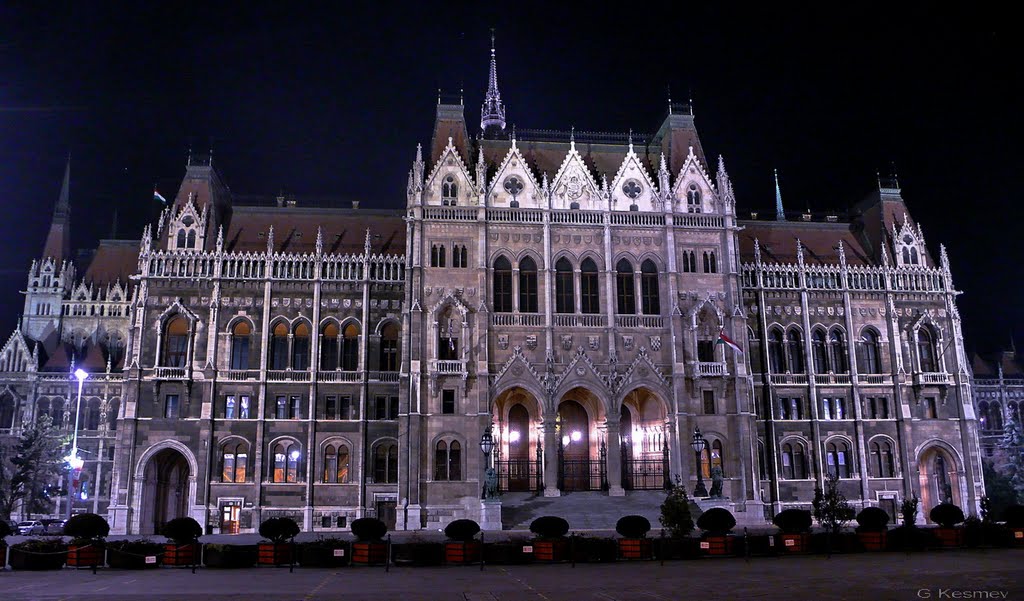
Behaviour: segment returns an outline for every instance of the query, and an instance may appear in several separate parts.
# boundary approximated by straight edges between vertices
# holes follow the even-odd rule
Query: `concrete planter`
[[[811,536],[807,533],[781,533],[776,536],[776,545],[780,552],[786,554],[793,554],[806,553],[810,551]]]
[[[653,556],[653,543],[652,539],[644,538],[623,538],[618,540],[618,549],[620,558],[628,560],[650,560]]]
[[[867,551],[882,551],[886,549],[887,545],[887,532],[883,530],[881,531],[856,531],[857,538],[861,546]]]
[[[470,541],[449,541],[445,543],[445,563],[458,565],[462,565],[480,562],[482,544],[476,540]]]

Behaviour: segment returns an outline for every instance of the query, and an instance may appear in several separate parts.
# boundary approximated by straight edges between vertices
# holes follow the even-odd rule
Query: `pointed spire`
[[[634,152],[633,139],[633,132],[632,128],[629,128],[628,141],[628,152],[631,154],[635,153]]]
[[[802,266],[805,262],[803,246],[799,238],[797,238],[796,241],[797,260],[798,264]]]
[[[50,228],[43,251],[43,258],[50,257],[60,260],[67,257],[70,252],[70,205],[69,201],[70,191],[70,163],[71,157],[69,153],[67,159],[59,198],[54,210]]]
[[[224,240],[223,225],[218,225],[218,233],[216,241],[216,252],[223,252]]]
[[[368,227],[366,230],[364,245],[364,255],[369,256],[371,248],[371,231]]]
[[[575,129],[574,126],[571,126],[570,137],[570,149],[571,151],[575,151],[575,138],[574,133]]]
[[[947,250],[944,244],[940,244],[940,266],[944,272],[949,273],[950,271],[949,259],[948,257]]]
[[[759,241],[755,236],[754,245],[754,251],[755,263],[760,264],[762,260],[761,255],[761,251]]]
[[[274,250],[274,230],[273,225],[271,225],[267,236],[267,254],[273,254]]]
[[[841,267],[846,267],[847,264],[844,244],[842,239],[840,239],[838,245],[838,255]]]
[[[491,34],[491,50],[488,86],[481,112],[481,129],[486,135],[489,129],[493,134],[506,128],[505,109],[502,104],[497,82],[495,40],[493,28]]]
[[[315,246],[315,251],[317,255],[323,254],[323,242],[322,227],[318,226],[316,239]]]
[[[670,175],[668,170],[666,158],[664,152],[661,152],[658,173],[659,186],[661,195],[665,195],[669,194],[670,188]]]
[[[776,199],[776,221],[786,221],[782,199],[778,176],[777,169],[774,169]]]

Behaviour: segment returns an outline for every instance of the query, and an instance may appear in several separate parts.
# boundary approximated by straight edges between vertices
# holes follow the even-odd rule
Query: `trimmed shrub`
[[[1014,504],[1005,508],[1003,512],[1003,519],[1007,527],[1014,528],[1024,528],[1024,505]]]
[[[379,541],[387,534],[387,525],[381,520],[374,518],[360,518],[352,522],[350,527],[351,531],[358,541],[363,542],[372,542]]]
[[[171,520],[165,524],[162,530],[162,534],[169,539],[180,545],[194,542],[201,536],[203,531],[201,526],[197,521],[190,517],[179,517]]]
[[[871,532],[884,531],[887,529],[887,525],[889,521],[889,516],[886,511],[878,507],[871,506],[865,508],[856,516],[856,520],[859,526],[859,530]]]
[[[901,504],[900,512],[903,527],[915,526],[918,512],[918,499],[916,496],[909,499],[904,499]]]
[[[73,537],[73,543],[76,541],[94,541],[106,537],[109,533],[110,528],[108,522],[101,516],[91,513],[85,513],[72,516],[66,523],[64,527],[64,534]]]
[[[276,544],[284,543],[293,539],[300,532],[300,528],[293,519],[286,517],[270,518],[262,522],[259,529],[259,534]]]
[[[677,482],[671,489],[661,507],[661,515],[659,519],[663,527],[669,530],[671,536],[675,538],[685,537],[695,528],[690,508],[690,501],[685,489]]]
[[[469,519],[459,519],[449,523],[444,530],[445,535],[450,539],[456,541],[471,541],[481,530],[479,524],[473,520]]]
[[[555,516],[543,516],[534,520],[530,526],[529,530],[542,538],[560,538],[565,536],[569,530],[569,524],[565,519]]]
[[[702,530],[711,535],[725,535],[729,533],[736,524],[735,518],[727,509],[715,507],[706,511],[697,519],[697,526]]]
[[[965,517],[963,512],[957,505],[950,503],[943,503],[936,506],[931,510],[930,515],[931,520],[946,528],[952,528],[964,521]]]
[[[9,563],[13,570],[49,570],[62,568],[66,562],[68,547],[61,538],[50,538],[46,539],[31,539],[12,545],[9,550]]]
[[[782,511],[773,518],[773,523],[785,533],[790,534],[798,534],[810,531],[812,523],[812,516],[810,511],[796,508],[790,508]]]
[[[0,519],[0,541],[2,541],[8,536],[12,535],[13,531],[7,521]]]
[[[644,538],[651,528],[651,524],[647,518],[637,515],[629,515],[621,518],[617,521],[615,529],[618,534],[625,538]]]

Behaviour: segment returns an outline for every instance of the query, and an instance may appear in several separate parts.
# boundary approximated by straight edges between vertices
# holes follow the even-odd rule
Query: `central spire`
[[[504,130],[506,126],[505,110],[502,104],[498,87],[496,69],[495,42],[494,30],[491,29],[491,54],[488,87],[482,107],[481,114],[481,127],[485,137],[493,138]]]

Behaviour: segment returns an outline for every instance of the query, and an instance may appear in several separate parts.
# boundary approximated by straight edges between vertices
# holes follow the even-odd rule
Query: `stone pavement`
[[[146,571],[100,570],[97,574],[67,569],[55,572],[0,572],[0,600],[93,600],[144,599],[151,600],[297,600],[342,599],[346,601],[374,600],[551,601],[662,601],[682,599],[719,600],[832,600],[911,601],[923,599],[1024,599],[1024,550],[937,551],[910,555],[890,553],[751,559],[703,559],[694,561],[652,562],[565,565],[489,566],[482,573],[478,567],[404,568],[342,568],[338,570],[270,568],[238,570],[198,570],[194,576],[189,570],[165,569]]]

